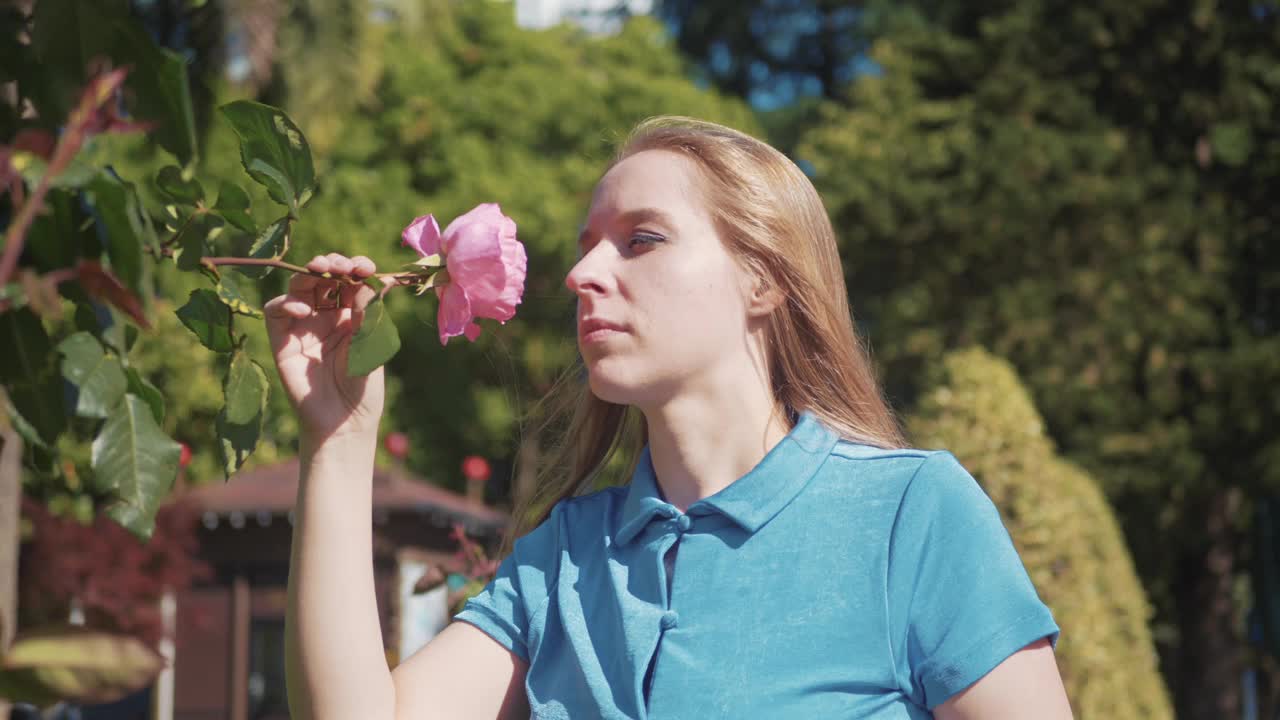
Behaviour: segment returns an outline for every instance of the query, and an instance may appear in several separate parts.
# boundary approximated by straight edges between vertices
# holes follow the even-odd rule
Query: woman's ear
[[[761,317],[769,315],[779,307],[785,299],[783,292],[775,283],[756,275],[748,302],[748,314],[752,317]]]

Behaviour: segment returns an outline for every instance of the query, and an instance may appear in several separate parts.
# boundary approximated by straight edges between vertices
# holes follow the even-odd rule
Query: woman
[[[381,369],[363,379],[345,378],[344,357],[353,321],[373,292],[348,289],[338,312],[317,312],[310,303],[316,280],[300,275],[266,309],[277,365],[302,421],[302,462],[287,624],[289,696],[295,718],[643,717],[676,718],[1066,718],[1071,714],[1051,648],[1059,630],[1031,585],[993,506],[953,455],[907,448],[876,384],[866,352],[854,332],[832,230],[816,191],[795,165],[764,143],[718,125],[668,117],[641,124],[598,184],[566,284],[577,299],[578,342],[588,379],[571,423],[546,518],[517,541],[493,580],[436,639],[390,672],[386,669],[373,590],[370,516],[371,470],[383,398]],[[629,484],[583,495],[615,449],[637,434],[643,443]],[[308,268],[361,278],[375,272],[368,258],[316,257]],[[627,417],[640,418],[640,433],[626,432]]]

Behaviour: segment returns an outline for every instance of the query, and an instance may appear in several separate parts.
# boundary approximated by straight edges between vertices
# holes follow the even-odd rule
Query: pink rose
[[[402,233],[403,244],[412,248],[422,256],[443,255],[447,271],[447,283],[435,288],[439,299],[438,328],[442,345],[447,344],[448,338],[463,335],[473,342],[481,331],[474,318],[489,318],[503,323],[513,317],[522,297],[527,268],[527,256],[523,245],[516,239],[516,222],[503,214],[496,203],[482,204],[451,222],[442,235],[433,216],[429,214],[416,218]]]

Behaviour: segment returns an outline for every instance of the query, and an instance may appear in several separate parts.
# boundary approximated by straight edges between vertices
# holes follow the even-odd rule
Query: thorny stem
[[[93,119],[95,112],[111,99],[124,78],[123,71],[112,71],[119,74],[107,73],[92,80],[76,107],[71,112],[64,130],[59,138],[49,162],[36,187],[21,205],[16,216],[6,231],[3,254],[0,258],[0,287],[7,284],[16,267],[30,226],[43,205],[44,198],[51,187],[53,179],[63,172],[72,159],[77,155],[86,138],[86,131]]]
[[[348,277],[336,277],[330,273],[314,271],[304,267],[276,259],[271,259],[236,257],[215,257],[202,257],[201,264],[209,267],[228,266],[248,266],[271,267],[325,279],[332,279],[350,284],[361,284],[360,280]],[[425,277],[417,272],[399,272],[377,273],[371,277],[381,280],[384,285],[400,285],[401,281]],[[150,248],[153,254],[163,257],[170,257],[174,254],[171,248]],[[411,282],[403,284],[415,284]]]
[[[73,125],[62,134],[50,162],[36,187],[21,205],[18,214],[6,232],[3,254],[0,258],[0,286],[6,285],[15,268],[23,247],[28,229],[43,205],[44,198],[51,186],[52,181],[65,167],[78,151],[81,144],[83,132],[81,127]]]

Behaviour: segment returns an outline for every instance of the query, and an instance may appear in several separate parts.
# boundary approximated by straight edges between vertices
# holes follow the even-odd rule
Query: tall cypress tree
[[[1101,480],[1116,507],[1154,602],[1164,666],[1183,718],[1238,716],[1245,611],[1233,589],[1247,566],[1248,499],[1280,484],[1280,443],[1273,432],[1280,414],[1280,245],[1274,240],[1280,220],[1280,12],[1274,2],[1110,1],[1083,6],[1052,0],[1026,2],[918,2],[905,7],[883,31],[870,52],[880,71],[856,80],[844,102],[828,106],[797,152],[812,164],[842,237],[853,304],[866,322],[896,399],[912,399],[923,370],[947,348],[980,341],[1016,364],[1061,449]]]

